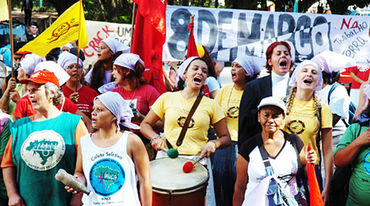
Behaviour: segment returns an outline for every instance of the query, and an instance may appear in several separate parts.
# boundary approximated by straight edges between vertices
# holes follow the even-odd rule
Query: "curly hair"
[[[40,87],[44,87],[45,91],[47,96],[51,96],[49,95],[54,94],[53,98],[52,98],[54,107],[55,106],[59,106],[58,105],[62,104],[64,96],[62,91],[59,87],[52,83],[49,82],[44,84]]]

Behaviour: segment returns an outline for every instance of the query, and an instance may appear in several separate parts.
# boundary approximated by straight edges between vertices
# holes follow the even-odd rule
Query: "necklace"
[[[125,94],[126,97],[125,98],[126,101],[129,100],[129,106],[131,109],[135,109],[135,105],[133,103],[136,92],[137,89],[134,89],[133,96],[132,94],[131,98],[126,96],[129,96]],[[126,90],[122,88],[123,90],[124,91],[128,93],[129,91]]]

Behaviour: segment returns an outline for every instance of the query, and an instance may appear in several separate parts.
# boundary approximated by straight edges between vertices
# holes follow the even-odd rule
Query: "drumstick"
[[[192,171],[195,166],[195,164],[199,162],[201,160],[207,155],[204,154],[202,155],[201,155],[198,159],[194,161],[194,163],[190,161],[189,161],[184,164],[182,170],[183,168],[184,173],[188,173]]]
[[[167,149],[162,146],[160,149],[168,154],[167,155],[167,156],[173,159],[178,157],[179,154],[177,150],[173,148]]]
[[[79,192],[83,192],[87,194],[87,196],[90,192],[82,182],[80,181],[75,177],[69,174],[63,169],[59,169],[55,176],[55,179],[61,182],[67,186],[72,187],[75,191]]]

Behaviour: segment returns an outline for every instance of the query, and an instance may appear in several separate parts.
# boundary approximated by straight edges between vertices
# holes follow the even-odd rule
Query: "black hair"
[[[46,60],[51,61],[57,61],[59,57],[60,52],[60,48],[59,47],[52,49],[46,56]]]
[[[31,22],[30,26],[37,26],[35,27],[39,28],[38,24],[35,22]]]
[[[78,48],[74,47],[72,48],[71,48],[69,52],[76,56],[77,56],[78,50]],[[85,56],[83,50],[81,49],[80,48],[79,57],[83,62],[85,60]]]
[[[324,83],[328,83],[330,85],[338,81],[340,77],[340,72],[334,72],[330,74],[324,71],[323,70],[322,75]]]

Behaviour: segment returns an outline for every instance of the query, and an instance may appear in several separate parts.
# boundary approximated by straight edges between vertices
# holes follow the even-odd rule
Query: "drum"
[[[194,169],[189,173],[184,173],[182,169],[185,162],[190,161],[189,159],[181,158],[177,158],[173,159],[169,158],[162,158],[150,162],[151,176],[151,180],[153,192],[153,205],[158,206],[197,206],[204,206],[205,201],[206,189],[209,177],[208,170],[202,165],[198,163],[196,164]]]

